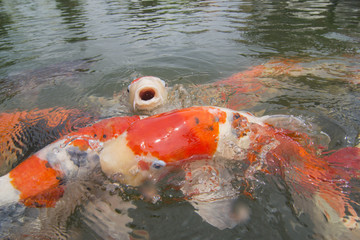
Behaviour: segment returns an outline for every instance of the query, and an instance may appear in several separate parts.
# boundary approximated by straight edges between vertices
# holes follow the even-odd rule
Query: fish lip
[[[142,86],[136,90],[134,102],[134,106],[133,106],[135,110],[137,109],[141,110],[146,109],[150,106],[154,108],[160,105],[162,101],[162,97],[157,87],[149,85],[144,85],[146,86]]]

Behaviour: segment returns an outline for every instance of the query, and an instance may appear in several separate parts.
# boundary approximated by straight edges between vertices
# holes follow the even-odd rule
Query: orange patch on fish
[[[138,81],[143,78],[149,77],[153,77],[151,76],[142,76],[144,77],[140,77],[138,78],[133,80],[130,84],[130,85]]]
[[[34,205],[34,201],[28,199],[36,199],[36,196],[46,193],[48,191],[58,187],[61,181],[63,175],[61,172],[54,169],[49,166],[48,162],[37,157],[38,156],[33,155],[10,172],[11,183],[16,189],[20,191],[20,198],[25,204]],[[60,198],[62,194],[59,195],[57,199],[53,199],[54,202]],[[52,205],[51,200],[48,204]]]
[[[63,186],[59,186],[50,189],[42,193],[32,197],[27,198],[23,200],[23,204],[28,207],[55,207],[56,203],[63,195],[65,190]]]
[[[249,125],[250,125],[246,117],[239,114],[239,113],[235,113],[233,114],[233,118],[232,127],[234,128],[238,138],[242,137],[247,135],[247,134],[250,130]]]
[[[172,162],[189,159],[202,159],[211,158],[217,149],[217,143],[219,135],[219,124],[226,122],[226,113],[215,108],[188,108],[190,109],[179,110],[166,113],[144,119],[135,123],[128,129],[127,136],[128,145],[136,155],[151,155],[166,162]],[[214,111],[210,113],[209,109]]]
[[[79,150],[84,151],[88,150],[90,147],[88,140],[84,139],[75,139],[75,140],[71,142],[71,145],[75,146],[79,148]]]

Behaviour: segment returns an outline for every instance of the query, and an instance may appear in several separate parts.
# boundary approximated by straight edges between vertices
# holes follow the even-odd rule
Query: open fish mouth
[[[133,81],[129,86],[128,91],[129,89],[129,101],[133,111],[136,112],[150,112],[165,104],[167,97],[167,92],[166,83],[162,80],[156,77],[146,76],[147,77],[142,77]]]
[[[139,94],[139,98],[144,101],[148,101],[153,99],[156,95],[156,93],[154,89],[150,88],[145,88],[147,89],[142,89]]]
[[[135,99],[133,105],[134,110],[146,110],[150,111],[158,107],[163,104],[164,100],[159,92],[159,89],[155,86],[144,86],[136,91],[136,94]]]

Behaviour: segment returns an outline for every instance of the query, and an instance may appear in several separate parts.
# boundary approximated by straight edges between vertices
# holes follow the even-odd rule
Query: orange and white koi
[[[95,113],[89,114],[77,109],[51,108],[47,109],[7,113],[0,113],[0,175],[6,173],[23,159],[23,157],[31,154],[31,150],[37,150],[59,137],[65,135],[75,128],[83,126],[97,118],[99,114]],[[225,106],[234,109],[249,107],[249,102],[257,102],[255,98],[260,94],[264,95],[269,90],[260,82],[259,78],[263,77],[276,76],[289,73],[297,69],[296,61],[284,59],[286,60],[273,61],[253,67],[250,69],[233,75],[228,78],[211,84],[219,94],[223,101],[227,102]],[[136,79],[131,82],[128,88],[128,101],[133,112],[137,114],[150,114],[162,112],[170,108],[159,109],[167,103],[168,89],[165,82],[159,78],[151,76],[145,76]],[[205,99],[204,104],[212,104],[210,100]],[[29,138],[34,135],[39,136],[38,138]],[[226,85],[226,90],[221,87]]]
[[[63,195],[67,179],[85,177],[99,162],[98,152],[102,147],[103,143],[119,135],[124,131],[135,121],[139,120],[138,116],[130,117],[117,117],[103,120],[88,127],[82,128],[63,137],[34,154],[20,164],[8,173],[0,178],[0,206],[21,202],[28,207],[53,207],[61,196]]]
[[[302,189],[323,200],[319,203],[329,205],[341,220],[351,219],[345,225],[351,228],[357,223],[358,219],[356,212],[349,203],[349,198],[332,178],[343,173],[335,168],[331,167],[330,163],[318,156],[316,147],[311,142],[305,134],[273,126],[274,118],[267,116],[259,118],[245,112],[234,111],[229,109],[214,107],[193,107],[185,109],[172,111],[141,119],[137,116],[112,118],[103,120],[91,126],[70,134],[39,151],[19,165],[8,174],[0,178],[0,206],[18,202],[30,207],[53,207],[64,192],[66,179],[71,178],[80,178],[87,174],[100,162],[101,168],[106,175],[131,186],[139,186],[146,181],[151,181],[175,167],[203,160],[229,159],[239,161],[246,161],[249,165],[248,172],[261,171],[274,174],[280,174],[291,187],[296,190]],[[188,192],[188,197],[194,198],[197,192]],[[208,172],[218,174],[216,170],[209,166]],[[342,183],[346,184],[351,178],[345,176]],[[210,179],[216,186],[216,180],[210,175]],[[216,191],[216,187],[210,187],[210,191]],[[186,176],[185,180],[191,180],[191,176]],[[227,227],[226,223],[221,228]]]
[[[331,167],[329,162],[319,157],[316,147],[306,135],[295,131],[275,127],[271,124],[274,120],[269,117],[258,118],[248,113],[213,107],[192,107],[185,109],[173,111],[149,117],[134,123],[119,137],[105,143],[103,149],[100,153],[100,162],[103,172],[110,177],[114,177],[123,183],[138,187],[145,181],[154,179],[167,166],[174,166],[205,159],[209,160],[219,158],[246,161],[250,164],[248,172],[261,170],[273,174],[280,174],[294,191],[307,190],[310,194],[319,196],[336,211],[339,218],[344,220],[349,219],[346,213],[352,214],[351,223],[345,223],[351,229],[358,219],[356,212],[349,203],[349,198],[331,177],[342,173]],[[341,181],[348,182],[349,178],[345,176]]]

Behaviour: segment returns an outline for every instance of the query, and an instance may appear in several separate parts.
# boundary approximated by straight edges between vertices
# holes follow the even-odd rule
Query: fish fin
[[[263,122],[273,126],[277,128],[283,128],[289,130],[294,131],[305,128],[309,128],[308,127],[304,120],[301,119],[297,117],[290,115],[266,115],[262,117],[261,118],[261,119]]]
[[[197,214],[199,214],[202,218],[205,221],[211,225],[221,230],[228,228],[228,229],[232,229],[237,225],[245,222],[249,219],[250,215],[250,211],[249,207],[242,203],[238,203],[233,199],[221,199],[214,201],[208,202],[204,202],[190,201],[196,210]]]
[[[84,207],[81,213],[82,214],[82,218],[86,225],[100,237],[104,239],[129,239],[129,233],[133,230],[126,226],[133,220],[128,216],[128,210],[136,207],[129,201],[123,201],[120,196],[116,195],[104,194],[100,198],[96,198],[88,202]]]
[[[233,175],[229,169],[221,162],[201,162],[197,161],[187,165],[184,169],[185,173],[185,184],[181,189],[184,195],[190,199],[189,201],[195,209],[196,213],[200,215],[204,221],[221,230],[228,228],[233,228],[238,224],[246,221],[250,215],[250,209],[243,203],[237,200],[236,201],[237,191],[232,187],[231,180],[233,179]]]
[[[350,177],[355,178],[360,178],[360,148],[354,147],[347,147],[339,150],[329,156],[325,156],[323,159],[336,169],[335,173],[340,174],[344,177],[346,178]]]
[[[300,137],[304,143],[306,142],[309,144],[308,147],[313,146],[317,146],[316,148],[322,149],[328,147],[331,141],[330,136],[326,133],[316,124],[312,122],[309,122],[301,118],[290,115],[267,115],[260,118],[263,122],[272,126],[276,128],[281,128],[293,133],[297,133],[298,137]]]

